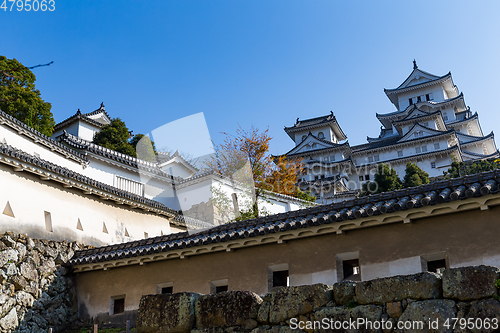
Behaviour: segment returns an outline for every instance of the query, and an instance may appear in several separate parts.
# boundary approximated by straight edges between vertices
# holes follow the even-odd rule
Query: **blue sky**
[[[455,82],[472,111],[478,111],[484,134],[493,130],[500,136],[498,103],[500,68],[499,1],[285,1],[263,0],[200,1],[56,0],[55,12],[36,12],[0,11],[1,40],[0,54],[17,59],[28,66],[54,61],[53,66],[36,68],[37,86],[45,100],[51,103],[56,123],[72,115],[79,109],[86,113],[97,109],[103,101],[110,116],[122,118],[135,133],[149,133],[163,124],[202,112],[213,140],[219,143],[223,137],[220,132],[235,133],[236,127],[270,129],[272,154],[284,153],[294,146],[282,127],[292,125],[297,117],[304,119],[334,112],[350,143],[359,144],[366,142],[366,136],[378,136],[380,125],[374,114],[395,111],[382,89],[397,87],[411,72],[414,57],[421,69],[441,76],[451,71]],[[199,130],[189,127],[169,148],[174,149],[183,142],[197,143]]]

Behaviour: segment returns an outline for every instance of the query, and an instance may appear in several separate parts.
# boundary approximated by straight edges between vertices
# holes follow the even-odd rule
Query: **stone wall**
[[[56,332],[63,331],[69,322],[74,324],[78,320],[74,283],[68,268],[65,267],[66,262],[72,257],[74,252],[84,246],[73,243],[31,239],[29,236],[10,233],[0,234],[0,332],[46,332],[50,327]]]
[[[137,321],[138,332],[203,333],[244,332],[255,333],[272,332],[276,333],[295,332],[441,332],[497,331],[492,326],[496,321],[500,329],[500,303],[495,283],[500,277],[500,272],[496,267],[482,266],[474,266],[444,270],[443,274],[425,272],[413,275],[391,277],[362,282],[343,282],[330,286],[323,284],[307,286],[285,287],[261,297],[253,292],[236,291],[207,295],[192,293],[180,293],[169,295],[147,295],[141,299]],[[460,330],[459,323],[453,331],[453,318],[473,318],[475,327],[471,330]],[[483,326],[487,321],[490,326],[487,330],[476,329],[480,322]],[[444,325],[447,319],[451,319],[449,329]],[[303,329],[291,329],[299,327]]]

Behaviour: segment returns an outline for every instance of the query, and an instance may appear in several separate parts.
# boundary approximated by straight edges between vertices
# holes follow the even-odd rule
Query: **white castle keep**
[[[477,112],[473,113],[465,103],[464,96],[454,83],[450,72],[442,76],[437,76],[421,70],[414,61],[413,70],[403,83],[394,89],[383,89],[386,95],[396,108],[394,112],[375,115],[382,125],[380,135],[375,138],[368,137],[365,144],[351,146],[332,112],[325,116],[303,120],[298,119],[292,127],[285,127],[285,131],[295,143],[295,147],[285,154],[289,157],[302,157],[306,166],[306,173],[300,177],[299,186],[304,190],[309,190],[318,197],[318,202],[325,203],[337,202],[356,195],[364,183],[373,179],[377,166],[381,163],[389,164],[400,176],[404,176],[407,161],[415,163],[432,177],[443,176],[443,171],[447,171],[453,161],[465,161],[497,158],[499,153],[494,140],[493,132],[484,136],[479,122]]]

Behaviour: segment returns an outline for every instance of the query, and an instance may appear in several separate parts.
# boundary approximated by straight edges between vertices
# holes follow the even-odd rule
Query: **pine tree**
[[[420,167],[413,163],[409,162],[406,164],[405,175],[403,185],[404,188],[418,186],[429,183],[429,174],[421,169]]]
[[[370,194],[374,194],[401,189],[402,183],[395,170],[391,167],[385,164],[379,164],[377,168],[373,182],[367,182],[363,184],[361,195],[362,196]]]

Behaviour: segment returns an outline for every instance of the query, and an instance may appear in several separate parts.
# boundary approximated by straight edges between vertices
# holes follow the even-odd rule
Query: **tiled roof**
[[[402,137],[398,135],[396,136],[392,136],[384,140],[376,141],[354,146],[351,146],[352,153],[357,152],[361,152],[361,151],[384,147],[392,145],[397,144],[397,141]]]
[[[149,207],[153,210],[159,210],[170,216],[176,215],[179,213],[156,201],[139,196],[98,181],[68,169],[29,154],[6,144],[0,142],[0,155],[4,158],[0,158],[0,162],[5,164],[14,165],[21,171],[36,173],[36,169],[41,169],[50,173],[57,175],[58,178],[56,179],[47,174],[46,178],[76,187],[76,183],[86,185],[91,187],[90,192],[95,190],[124,199],[124,201],[132,201]],[[72,180],[75,184],[71,184]]]
[[[498,149],[497,151],[493,153],[488,155],[476,153],[471,152],[463,150],[462,151],[463,153],[467,155],[473,156],[481,159],[494,158],[498,157],[500,155],[500,151]]]
[[[455,120],[450,122],[446,122],[445,124],[446,126],[459,124],[461,123],[470,121],[478,118],[478,114],[476,111],[473,115],[467,118]],[[466,112],[468,111],[463,111]]]
[[[104,125],[92,119],[87,117],[87,115],[82,114],[80,110],[78,110],[76,114],[62,121],[55,125],[54,130],[55,131],[59,130],[59,129],[63,128],[77,120],[81,120],[99,128],[100,128]]]
[[[391,93],[398,92],[399,90],[403,91],[407,89],[410,90],[410,89],[414,89],[418,87],[435,83],[440,81],[441,80],[445,80],[451,77],[451,72],[448,72],[448,73],[442,76],[432,80],[427,81],[413,85],[405,87],[402,87],[404,83],[405,83],[407,79],[397,88],[391,89],[385,89],[383,90],[387,93]],[[436,76],[429,73],[425,72],[426,73],[434,76]]]
[[[334,143],[330,141],[323,139],[319,138],[311,133],[310,131],[308,135],[306,138],[305,138],[298,144],[293,148],[284,154],[282,155],[291,156],[310,155],[313,153],[329,150],[337,148],[349,148],[350,146],[348,141],[344,141],[346,142],[340,144],[338,143]],[[302,152],[294,153],[290,153],[294,150],[308,138],[310,136],[311,136],[320,142],[324,143],[330,146],[330,147],[321,148],[317,148]]]
[[[333,110],[329,115],[313,118],[303,120],[299,120],[299,118],[297,118],[296,122],[293,126],[284,128],[285,132],[293,139],[293,133],[297,131],[302,131],[315,128],[320,127],[331,124],[335,126],[338,132],[337,134],[339,140],[345,140],[347,137],[342,130],[340,126],[336,120],[336,118],[333,114]]]
[[[458,134],[456,135],[464,136],[472,139],[470,140],[472,141],[463,142],[459,143],[463,146],[469,145],[469,144],[487,139],[492,138],[494,138],[494,133],[493,131],[488,134],[488,135],[480,137],[478,137],[466,134],[459,132],[455,132]]]
[[[98,114],[102,114],[106,115],[107,118],[112,119],[106,111],[103,103],[101,103],[100,107],[96,110],[89,113],[83,114],[86,116],[92,116]]]
[[[37,143],[47,147],[52,150],[56,151],[65,156],[78,162],[83,165],[84,164],[88,164],[89,162],[88,158],[84,155],[72,149],[65,146],[51,138],[41,133],[8,114],[0,110],[0,125],[5,125],[13,129],[20,134],[27,136]]]
[[[341,223],[343,221],[354,220],[370,216],[380,215],[432,205],[437,205],[447,202],[488,195],[492,193],[498,193],[498,181],[500,181],[500,169],[471,176],[442,181],[407,189],[377,194],[337,203],[294,211],[238,222],[221,225],[195,234],[191,234],[187,232],[173,234],[131,242],[86,250],[78,251],[70,261],[71,266],[103,262],[168,252],[208,245],[217,243],[221,244],[240,239],[248,239],[269,234],[280,233],[302,228],[307,229],[321,225]]]
[[[296,123],[291,127],[285,127],[285,131],[288,130],[300,130],[304,127],[307,127],[315,125],[321,125],[328,124],[328,123],[336,121],[336,119],[332,111],[329,115],[325,116],[324,116],[302,120],[297,119]]]
[[[166,173],[158,167],[157,163],[149,162],[124,154],[115,151],[98,145],[79,138],[65,131],[64,131],[62,135],[58,137],[59,140],[76,149],[79,149],[90,152],[95,154],[121,163],[133,168],[146,171],[163,177],[172,178],[169,174]]]

